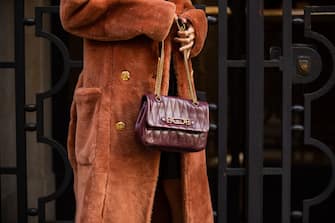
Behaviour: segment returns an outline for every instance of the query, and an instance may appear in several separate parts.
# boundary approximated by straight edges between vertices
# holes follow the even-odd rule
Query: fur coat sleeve
[[[189,56],[193,57],[197,56],[201,51],[204,45],[207,33],[207,21],[206,16],[204,11],[199,9],[195,9],[190,0],[186,0],[184,4],[184,7],[180,11],[180,13],[178,8],[177,9],[177,14],[181,17],[185,18],[191,23],[195,30],[195,43],[191,51],[191,55]],[[177,6],[181,5],[177,4]]]
[[[174,13],[176,13],[190,21],[195,28],[196,41],[191,53],[191,57],[196,56],[201,50],[204,44],[206,38],[207,28],[207,23],[205,15],[202,10],[195,9],[190,0],[178,0],[174,1],[154,0],[65,0],[61,0],[61,11],[60,13],[63,26],[67,31],[73,34],[84,38],[105,41],[128,40],[140,35],[145,35],[154,40],[161,41],[165,39],[169,33],[173,22]],[[182,5],[178,2],[184,2]],[[178,7],[176,10],[176,4]]]
[[[64,28],[68,31],[78,36],[89,39],[93,39],[103,41],[127,40],[143,34],[154,40],[160,41],[166,38],[172,25],[175,11],[175,4],[167,1],[157,0],[73,0],[61,0],[61,18]]]

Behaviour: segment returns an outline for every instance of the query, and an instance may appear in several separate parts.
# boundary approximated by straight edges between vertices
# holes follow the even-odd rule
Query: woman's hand
[[[178,36],[174,38],[174,41],[181,44],[181,46],[178,50],[182,52],[185,51],[187,52],[187,57],[189,57],[190,53],[190,52],[194,44],[195,38],[195,31],[193,26],[189,23],[188,23],[186,19],[182,18],[178,18],[182,23],[186,24],[186,30],[179,30],[177,33]]]

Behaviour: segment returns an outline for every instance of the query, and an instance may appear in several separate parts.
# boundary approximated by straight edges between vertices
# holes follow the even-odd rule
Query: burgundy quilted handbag
[[[164,44],[162,42],[161,55],[158,61],[156,82],[155,89],[155,94],[149,94],[144,96],[142,102],[140,111],[136,122],[135,129],[137,135],[143,144],[150,149],[178,152],[196,152],[205,148],[209,129],[209,111],[208,102],[198,101],[196,95],[195,90],[192,84],[192,78],[186,53],[184,50],[184,62],[188,80],[190,96],[193,100],[183,99],[178,97],[168,96],[162,96],[160,93],[161,89],[164,55]]]

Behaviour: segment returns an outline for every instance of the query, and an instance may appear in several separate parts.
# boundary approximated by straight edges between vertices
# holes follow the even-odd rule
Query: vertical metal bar
[[[2,176],[0,173],[0,222],[2,222],[2,209],[3,211],[2,206]]]
[[[227,200],[227,182],[228,178],[226,174],[226,170],[227,140],[228,135],[227,131],[228,109],[228,83],[227,60],[227,50],[228,46],[227,41],[227,25],[228,27],[227,18],[227,0],[218,0],[219,12],[219,17],[218,30],[219,34],[218,43],[219,47],[218,54],[218,75],[218,93],[219,97],[218,104],[218,152],[219,159],[218,174],[218,199],[217,222],[222,223],[227,223],[227,207],[228,209]]]
[[[15,89],[16,129],[16,163],[18,171],[17,176],[17,194],[18,216],[18,222],[23,223],[27,223],[27,217],[26,213],[27,207],[27,187],[26,164],[26,134],[24,129],[25,123],[25,113],[24,109],[25,101],[25,62],[24,23],[24,0],[15,0],[15,61],[16,65],[15,72]]]
[[[38,203],[38,212],[39,210],[38,219],[38,223],[45,223],[46,221],[46,215],[45,208],[46,204],[40,201]]]
[[[282,167],[283,171],[282,180],[282,223],[290,223],[291,195],[291,132],[291,117],[292,95],[292,74],[294,73],[293,68],[292,32],[292,16],[291,12],[292,8],[292,0],[283,0],[283,37],[282,41],[283,49],[283,65],[282,92],[283,96],[282,100],[282,141],[283,145],[282,156]]]
[[[263,132],[264,110],[264,29],[263,6],[263,0],[248,0],[247,7],[247,72],[247,124],[247,167],[248,171],[247,182],[247,192],[248,196],[247,207],[247,218],[249,223],[262,223],[263,219],[263,175],[262,171],[263,165]]]

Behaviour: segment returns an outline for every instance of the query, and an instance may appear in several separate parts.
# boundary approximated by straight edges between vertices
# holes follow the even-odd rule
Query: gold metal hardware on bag
[[[158,95],[156,95],[155,98],[159,103],[161,101],[161,97]]]
[[[157,69],[157,73],[155,85],[155,95],[159,98],[161,94],[161,90],[162,78],[163,73],[164,57],[165,53],[164,52],[164,41],[162,41],[161,44],[161,54],[159,58],[158,59]]]
[[[185,31],[186,29],[186,24],[181,22],[182,23],[180,23],[178,18],[175,18],[175,21],[177,26],[180,31]]]
[[[163,116],[162,121],[163,121],[167,123],[168,124],[183,125],[189,126],[193,124],[193,123],[190,119],[184,118],[180,118],[170,117],[164,118]]]

